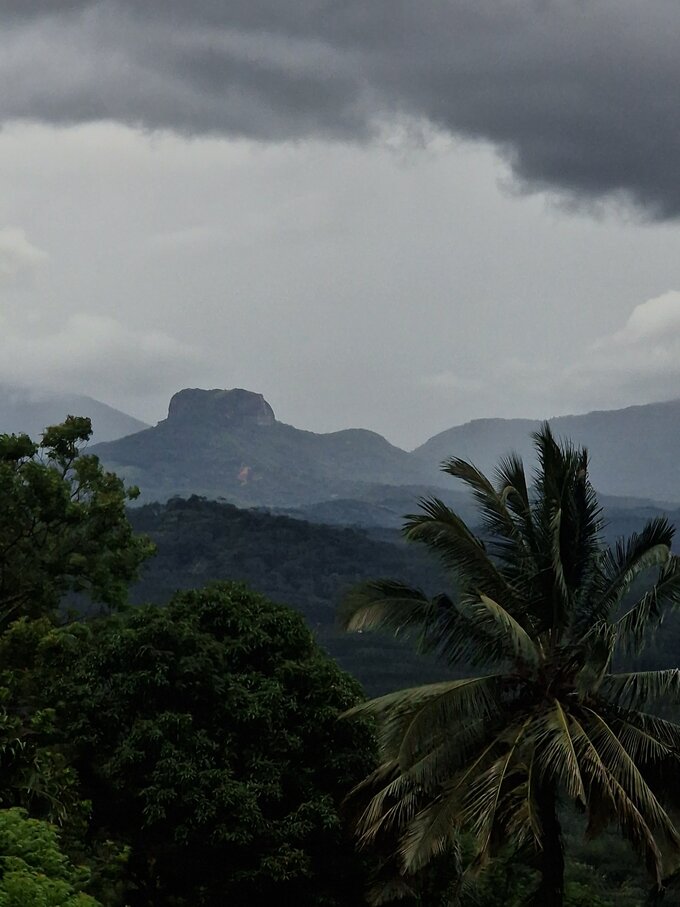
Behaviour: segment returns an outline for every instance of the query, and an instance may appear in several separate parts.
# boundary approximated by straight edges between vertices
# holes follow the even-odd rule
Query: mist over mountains
[[[47,426],[63,422],[67,415],[89,416],[93,422],[93,442],[106,442],[146,429],[146,423],[89,396],[78,394],[59,393],[43,388],[30,388],[0,384],[0,433],[26,433],[36,441]]]
[[[267,507],[323,523],[399,526],[404,513],[413,509],[418,497],[433,492],[465,512],[471,506],[459,487],[438,468],[443,460],[455,456],[470,460],[490,474],[501,456],[516,450],[530,468],[534,462],[531,435],[541,425],[537,419],[478,419],[439,433],[411,452],[401,450],[376,433],[362,428],[322,434],[303,430],[278,420],[263,395],[242,389],[183,389],[171,398],[167,418],[152,427],[87,396],[59,394],[4,386],[0,388],[0,431],[24,431],[37,438],[46,425],[61,421],[68,413],[92,417],[95,444],[89,448],[111,469],[141,488],[141,501],[164,501],[176,496],[200,495],[210,499],[223,499],[242,507]],[[588,447],[592,482],[611,508],[680,502],[680,400],[549,419],[557,436]]]
[[[300,509],[303,516],[322,522],[380,522],[385,526],[404,513],[404,505],[429,492],[457,497],[461,492],[439,468],[441,461],[453,455],[469,459],[485,471],[491,471],[501,455],[517,450],[530,466],[533,459],[531,433],[539,427],[540,421],[492,419],[475,420],[436,435],[414,451],[407,452],[390,444],[381,435],[360,428],[325,434],[304,431],[279,421],[262,395],[244,390],[213,390],[185,389],[172,397],[167,418],[154,427],[93,448],[106,465],[141,487],[143,500],[165,500],[176,495],[198,494],[210,498],[223,498],[237,505]],[[665,502],[680,502],[680,400],[551,419],[550,424],[559,436],[587,446],[591,456],[591,476],[598,491],[605,495]]]

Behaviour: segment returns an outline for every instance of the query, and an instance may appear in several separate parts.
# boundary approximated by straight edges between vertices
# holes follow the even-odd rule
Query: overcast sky
[[[0,0],[0,378],[88,393],[150,422],[164,418],[170,394],[181,387],[243,387],[263,393],[281,420],[320,432],[360,425],[409,447],[456,423],[483,416],[548,416],[680,396],[680,10],[677,0],[323,0],[43,0]]]

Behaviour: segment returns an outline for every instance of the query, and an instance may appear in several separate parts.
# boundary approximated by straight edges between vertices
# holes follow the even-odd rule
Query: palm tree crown
[[[396,634],[415,633],[422,647],[452,666],[479,670],[479,675],[402,691],[367,702],[355,709],[378,717],[383,763],[355,794],[361,804],[356,830],[365,845],[387,836],[394,841],[401,875],[408,878],[438,855],[455,849],[461,828],[473,834],[479,866],[505,842],[532,853],[542,876],[534,903],[561,905],[564,867],[557,804],[562,797],[581,805],[587,816],[587,832],[593,835],[614,821],[644,858],[658,888],[680,852],[680,835],[660,801],[660,791],[670,792],[680,767],[680,727],[647,710],[654,699],[676,697],[680,691],[680,670],[611,673],[614,655],[639,651],[668,606],[680,604],[680,561],[670,552],[674,529],[665,518],[653,519],[637,534],[609,549],[601,542],[602,516],[588,476],[587,451],[557,442],[546,424],[534,437],[539,462],[530,489],[522,462],[513,455],[500,462],[493,483],[468,462],[452,458],[441,468],[470,486],[480,510],[481,534],[474,533],[459,516],[435,497],[421,501],[422,512],[407,518],[405,537],[430,547],[451,571],[454,593],[433,598],[395,581],[371,581],[352,591],[345,604],[342,621],[350,631],[385,627]],[[632,594],[632,584],[642,574],[651,581],[643,595]]]

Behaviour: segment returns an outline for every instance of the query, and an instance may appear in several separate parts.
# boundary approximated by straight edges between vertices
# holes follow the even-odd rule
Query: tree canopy
[[[81,907],[101,907],[98,902],[81,890],[89,882],[89,873],[86,867],[75,867],[60,849],[57,829],[46,822],[30,818],[22,809],[0,810],[0,907]]]
[[[48,428],[38,444],[25,435],[0,435],[0,631],[20,615],[38,616],[56,609],[66,592],[83,592],[92,600],[114,607],[125,601],[129,582],[136,576],[139,565],[154,550],[149,541],[134,535],[125,512],[126,503],[137,495],[136,488],[126,488],[117,476],[103,470],[97,457],[83,453],[82,448],[91,435],[90,419],[70,415],[63,424]]]
[[[62,744],[80,779],[82,796],[91,802],[90,841],[113,839],[129,847],[127,905],[198,905],[282,902],[319,907],[355,907],[362,902],[363,866],[339,816],[343,796],[376,764],[371,724],[338,721],[338,716],[362,698],[359,686],[319,650],[299,615],[235,584],[220,583],[202,591],[180,593],[165,609],[146,605],[114,616],[53,630],[36,649],[34,704],[54,706]],[[25,649],[20,625],[15,627],[16,645]],[[6,641],[7,658],[11,658],[12,641]]]
[[[356,828],[363,844],[391,840],[401,882],[441,853],[460,854],[461,832],[472,836],[474,847],[470,868],[480,868],[509,843],[541,872],[534,904],[562,905],[564,860],[558,805],[570,800],[585,812],[588,835],[596,835],[613,822],[643,857],[657,890],[680,857],[680,834],[662,802],[678,798],[676,778],[680,764],[680,727],[654,713],[653,701],[677,702],[680,692],[679,669],[617,673],[614,661],[621,652],[640,651],[668,608],[680,604],[680,560],[670,552],[674,530],[663,517],[649,521],[640,532],[610,548],[603,546],[601,511],[589,480],[587,452],[556,441],[547,425],[534,436],[539,463],[532,488],[518,457],[501,460],[492,482],[471,464],[457,458],[445,462],[444,470],[467,484],[478,503],[482,530],[475,534],[456,513],[434,498],[422,501],[422,512],[407,518],[406,537],[432,548],[452,574],[452,590],[431,600],[418,590],[390,580],[364,583],[347,600],[343,622],[351,631],[384,627],[395,633],[415,635],[422,648],[437,653],[447,665],[483,673],[391,694],[357,706],[352,713],[373,714],[379,721],[382,764],[355,792],[360,807]]]

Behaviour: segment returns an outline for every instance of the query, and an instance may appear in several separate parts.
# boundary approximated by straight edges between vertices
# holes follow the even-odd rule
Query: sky
[[[88,394],[152,423],[165,417],[169,396],[182,387],[243,387],[264,394],[280,420],[317,432],[364,426],[409,449],[454,424],[481,417],[543,417],[680,397],[680,57],[677,53],[680,13],[677,0],[348,0],[136,0],[0,0],[0,380]]]

